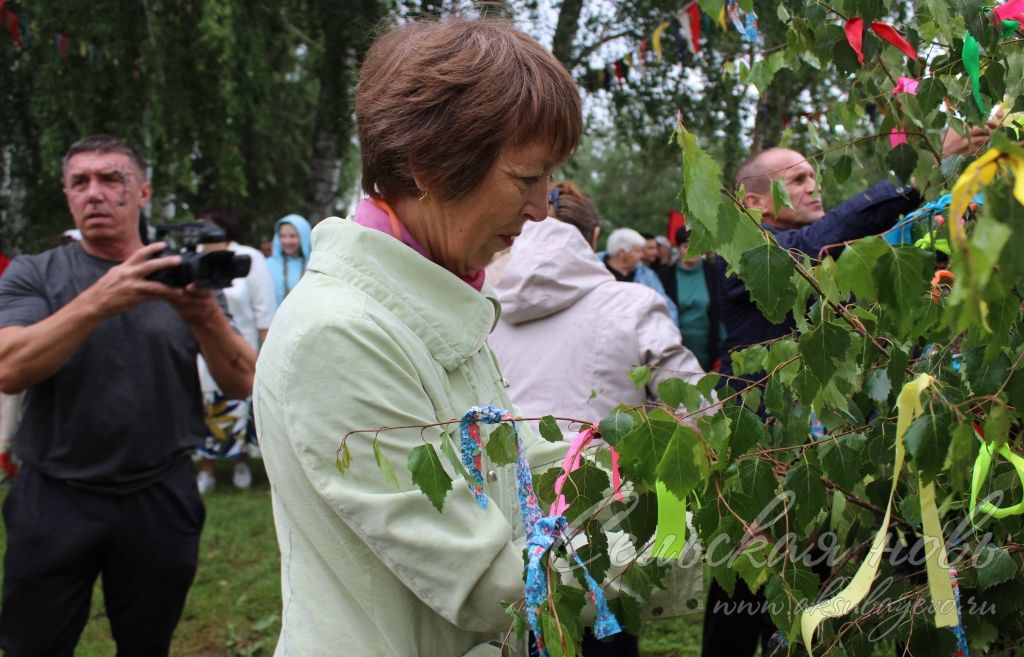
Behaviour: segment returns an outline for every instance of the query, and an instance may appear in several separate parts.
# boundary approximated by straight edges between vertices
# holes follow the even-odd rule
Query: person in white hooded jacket
[[[559,182],[549,195],[549,219],[525,225],[508,254],[501,277],[494,285],[503,312],[489,340],[509,385],[508,394],[525,418],[537,418],[547,414],[589,422],[601,421],[618,403],[634,406],[657,400],[657,385],[672,376],[695,384],[705,374],[693,353],[683,346],[681,335],[663,297],[647,286],[617,281],[594,251],[599,231],[598,215],[592,201],[571,182]],[[671,617],[685,612],[685,601],[700,594],[700,570],[672,569],[672,583],[649,617]],[[582,647],[584,657],[639,655],[637,637],[624,632],[603,643],[586,634]],[[628,376],[633,366],[647,365],[653,374],[645,389],[637,389]],[[560,420],[563,431],[568,433],[568,421]]]
[[[555,217],[526,225],[513,245],[507,265],[495,288],[503,312],[490,340],[509,385],[509,395],[527,418],[549,414],[589,421],[600,421],[618,404],[639,405],[657,399],[657,386],[666,379],[676,377],[695,384],[705,374],[694,355],[684,346],[677,325],[672,321],[665,301],[652,288],[617,281],[593,252],[599,231],[598,216],[590,199],[572,183],[560,182],[549,197]],[[645,388],[638,390],[627,375],[637,364],[649,366],[652,376]]]

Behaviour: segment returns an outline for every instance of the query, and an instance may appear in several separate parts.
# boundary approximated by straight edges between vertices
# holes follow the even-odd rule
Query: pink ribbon
[[[906,133],[902,128],[897,128],[893,127],[889,135],[889,139],[892,150],[893,149],[902,144],[908,144],[908,141]]]
[[[919,83],[919,81],[915,79],[904,77],[899,77],[896,85],[893,89],[893,94],[906,93],[913,95],[916,95],[917,90]]]
[[[571,473],[579,468],[583,451],[594,438],[594,428],[590,426],[580,431],[573,440],[562,462],[562,473],[556,481],[554,490],[558,499],[550,506],[549,516],[562,516],[570,506],[566,501],[562,492],[566,481]],[[621,484],[618,455],[615,449],[609,446],[611,454],[612,472],[612,483],[616,501],[622,501]]]

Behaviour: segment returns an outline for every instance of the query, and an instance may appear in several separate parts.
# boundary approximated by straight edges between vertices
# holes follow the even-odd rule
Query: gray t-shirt
[[[24,463],[42,473],[93,490],[116,494],[134,491],[153,483],[188,456],[204,435],[204,412],[196,364],[198,344],[189,327],[166,301],[150,301],[102,321],[76,349],[62,368],[27,391],[23,419],[12,440],[13,451]],[[56,312],[119,263],[91,256],[76,242],[35,255],[15,258],[0,280],[0,326],[31,325]]]

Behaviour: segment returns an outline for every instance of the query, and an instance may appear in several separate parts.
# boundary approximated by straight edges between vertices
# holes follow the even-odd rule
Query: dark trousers
[[[701,657],[753,657],[759,643],[767,648],[767,642],[775,628],[764,605],[765,598],[762,592],[752,593],[742,580],[737,578],[731,598],[715,580],[711,580],[704,618]]]
[[[200,534],[206,514],[188,461],[154,484],[128,495],[107,495],[81,489],[26,468],[15,481],[2,507],[7,536],[0,615],[0,645],[9,657],[71,657],[89,615],[93,586],[101,576],[106,607],[118,657],[167,656],[173,631],[181,615],[197,566]]]

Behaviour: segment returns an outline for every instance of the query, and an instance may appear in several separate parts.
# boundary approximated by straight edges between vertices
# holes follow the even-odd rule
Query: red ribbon
[[[912,59],[917,60],[917,55],[913,46],[893,27],[883,23],[876,21],[871,24],[872,29],[877,35],[897,48]]]
[[[845,32],[848,43],[857,55],[858,61],[862,66],[865,61],[862,48],[863,40],[863,18],[855,17],[848,20],[845,26]]]
[[[1010,19],[1020,14],[1024,13],[1024,0],[1010,0],[1010,1],[993,10],[995,15],[1002,20]]]
[[[21,36],[19,19],[14,12],[4,7],[6,0],[0,0],[0,18],[5,17],[8,29],[17,47],[21,49],[23,44]]]
[[[63,62],[66,63],[68,62],[70,47],[70,38],[65,32],[59,32],[56,37],[57,45],[59,51]]]
[[[692,39],[693,48],[693,52],[696,53],[700,51],[700,33],[701,19],[700,8],[698,4],[694,2],[686,9],[690,18],[690,31]]]

